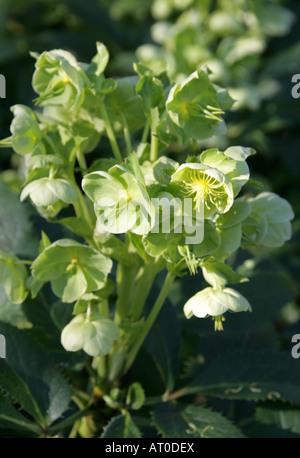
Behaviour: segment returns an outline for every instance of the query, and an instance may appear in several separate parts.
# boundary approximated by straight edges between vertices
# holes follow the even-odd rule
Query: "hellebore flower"
[[[29,196],[33,203],[38,207],[47,207],[53,205],[59,201],[69,204],[76,202],[77,198],[76,190],[73,184],[65,179],[59,178],[43,177],[30,182],[23,189],[20,197],[21,201],[25,200]]]
[[[42,282],[46,282],[50,281],[53,292],[65,302],[73,302],[77,300],[87,293],[101,289],[105,284],[107,280],[107,276],[111,269],[112,265],[112,261],[96,250],[88,246],[79,243],[70,239],[61,239],[53,243],[43,250],[43,251],[32,264],[32,274],[35,279]]]
[[[187,197],[192,197],[195,203],[196,209],[201,210],[201,206],[203,206],[205,211],[210,214],[214,212],[221,213],[227,212],[232,205],[234,200],[232,185],[228,177],[223,173],[216,169],[204,164],[194,163],[187,163],[181,165],[171,177],[171,181],[181,184],[187,189]]]
[[[155,215],[155,209],[151,202],[145,187],[131,172],[122,166],[117,165],[110,168],[108,172],[100,171],[90,173],[85,176],[82,183],[82,187],[86,194],[94,203],[95,212],[97,217],[97,227],[101,232],[104,230],[115,234],[122,233],[129,231],[141,235],[146,235],[150,230],[154,223]]]
[[[61,336],[61,342],[64,348],[68,351],[78,351],[82,349],[90,356],[103,356],[109,353],[114,341],[118,339],[119,335],[119,328],[113,321],[103,316],[96,312],[92,312],[89,316],[83,313],[76,315],[71,321],[63,330]]]
[[[36,69],[33,75],[32,85],[36,93],[39,94],[37,101],[41,106],[54,105],[62,105],[69,109],[78,109],[83,102],[84,94],[83,88],[90,83],[80,65],[72,54],[67,51],[61,50],[53,50],[44,52],[38,56],[35,65]]]
[[[14,118],[11,124],[10,128],[12,136],[11,141],[12,147],[17,154],[24,155],[31,153],[38,147],[43,148],[41,140],[43,136],[36,118],[32,110],[24,105],[14,105],[11,109],[14,115]]]
[[[269,248],[281,247],[285,242],[291,238],[292,230],[291,220],[294,218],[294,213],[292,208],[288,201],[271,192],[264,192],[259,194],[255,197],[247,200],[252,206],[251,213],[248,218],[244,220],[242,228],[243,228],[243,242],[246,244],[260,244]]]
[[[166,108],[172,122],[184,132],[185,136],[194,138],[199,140],[212,136],[223,121],[222,116],[224,113],[223,109],[227,109],[233,101],[227,93],[226,104],[204,70],[197,70],[182,82],[174,85],[170,91],[166,103]]]
[[[216,289],[212,287],[208,287],[197,293],[186,302],[184,306],[184,312],[187,318],[191,318],[193,315],[199,318],[204,318],[208,316],[212,316],[215,322],[215,330],[223,330],[222,322],[224,319],[223,314],[228,311],[234,312],[247,311],[251,311],[251,307],[247,299],[238,292],[232,288]]]
[[[222,172],[228,177],[232,184],[234,196],[237,196],[241,189],[248,181],[250,177],[249,167],[246,162],[247,158],[255,153],[255,149],[237,146],[231,146],[222,152],[215,148],[203,151],[200,156],[200,162],[209,166],[217,169]]]
[[[202,70],[197,70],[182,82],[175,85],[171,89],[166,102],[167,111],[173,123],[183,130],[184,134],[195,139],[201,139],[210,137],[215,133],[215,129],[220,125],[223,120],[221,116],[224,114],[223,107],[218,95],[218,92],[210,80],[207,74]]]

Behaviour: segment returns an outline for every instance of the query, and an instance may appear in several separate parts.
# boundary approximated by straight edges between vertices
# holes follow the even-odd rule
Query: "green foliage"
[[[154,414],[154,423],[164,438],[243,438],[244,436],[228,419],[224,418],[221,414],[203,406],[175,406],[169,403],[158,404],[155,409]]]

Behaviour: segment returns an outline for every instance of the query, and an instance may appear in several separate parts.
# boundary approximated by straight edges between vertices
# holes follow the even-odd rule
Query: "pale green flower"
[[[116,234],[129,231],[141,235],[146,235],[154,224],[155,210],[151,202],[145,186],[129,170],[122,166],[117,165],[110,168],[108,172],[103,171],[91,172],[85,176],[82,183],[82,187],[84,191],[94,204],[95,211],[97,218],[97,227],[99,232],[104,231]]]
[[[12,136],[11,139],[11,143],[12,147],[17,154],[24,155],[31,153],[39,148],[42,150],[44,148],[41,141],[42,139],[42,133],[39,126],[38,122],[32,110],[28,107],[18,104],[20,105],[14,105],[11,109],[14,115],[10,128]]]
[[[25,200],[29,196],[33,203],[38,207],[47,207],[53,205],[59,201],[69,204],[76,202],[77,198],[76,190],[73,184],[67,180],[62,178],[57,178],[43,177],[30,182],[23,189],[20,197],[21,201]]]
[[[106,285],[107,277],[112,267],[112,261],[101,253],[94,249],[70,239],[61,239],[53,243],[43,250],[33,263],[31,267],[33,277],[37,280],[44,283],[50,281],[52,289],[55,295],[61,298],[63,302],[72,302],[76,301],[88,293],[101,289]]]
[[[190,197],[194,200],[196,209],[200,210],[201,206],[203,206],[206,213],[210,214],[214,212],[221,213],[227,212],[233,204],[234,198],[232,185],[228,177],[223,173],[217,169],[204,164],[196,163],[187,163],[181,165],[171,177],[171,181],[180,184],[187,189],[186,197]]]
[[[223,116],[225,106],[217,90],[204,70],[197,70],[183,81],[174,85],[170,91],[166,103],[166,107],[169,117],[177,128],[184,133],[185,136],[197,139],[209,138],[214,134],[223,121],[222,114]]]
[[[78,351],[82,349],[89,355],[94,357],[103,356],[109,353],[114,341],[118,339],[119,335],[119,328],[113,321],[103,316],[96,312],[95,312],[90,314],[90,315],[82,313],[75,316],[67,326],[63,330],[61,336],[61,342],[64,348],[68,351]]]
[[[72,54],[67,51],[58,48],[57,50],[47,51],[38,56],[34,55],[37,59],[35,66],[36,69],[33,75],[32,84],[35,91],[39,96],[37,101],[41,106],[54,105],[60,105],[64,106],[68,109],[75,109],[79,108],[83,101],[84,97],[84,93],[83,89],[88,85],[89,81],[80,65]]]
[[[288,240],[290,240],[292,233],[292,228],[291,221],[294,217],[294,213],[292,208],[288,201],[271,192],[263,192],[253,198],[247,200],[252,206],[251,214],[243,221],[243,240],[244,244],[258,244],[272,248],[280,247]]]
[[[223,330],[222,321],[224,321],[223,314],[228,311],[234,312],[251,311],[251,307],[247,299],[238,292],[232,288],[216,289],[212,287],[208,287],[197,293],[186,302],[184,306],[184,312],[187,318],[191,318],[193,315],[199,318],[204,318],[208,316],[212,316],[215,322],[215,330]]]

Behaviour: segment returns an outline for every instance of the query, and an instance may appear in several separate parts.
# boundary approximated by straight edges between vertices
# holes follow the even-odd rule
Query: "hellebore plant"
[[[109,58],[106,47],[98,42],[97,52],[90,64],[79,63],[68,51],[56,50],[37,55],[32,86],[38,95],[35,110],[22,105],[12,106],[11,138],[3,140],[3,146],[10,144],[16,154],[23,156],[26,176],[20,200],[29,199],[39,214],[49,222],[63,225],[75,236],[52,241],[43,232],[38,256],[33,260],[22,260],[0,251],[0,279],[11,302],[20,303],[27,297],[36,297],[47,282],[63,308],[65,303],[73,304],[73,319],[62,329],[61,344],[66,350],[72,352],[82,351],[93,358],[92,368],[97,370],[97,388],[104,391],[107,383],[111,386],[129,371],[158,315],[176,278],[192,274],[196,283],[201,277],[210,285],[182,304],[182,314],[191,319],[212,317],[216,330],[221,330],[225,314],[251,310],[256,306],[228,285],[244,281],[245,277],[230,267],[230,258],[240,248],[279,247],[291,237],[291,223],[293,212],[288,202],[273,193],[250,194],[242,189],[251,180],[247,160],[255,152],[249,147],[233,146],[221,152],[217,148],[201,151],[201,142],[215,134],[225,123],[222,117],[234,102],[227,91],[213,84],[204,69],[198,70],[180,83],[173,84],[164,73],[156,75],[142,64],[135,64],[135,76],[116,79],[106,78],[104,74]],[[158,276],[164,274],[165,278],[159,293],[148,314],[145,311],[151,289]],[[189,153],[183,163],[177,163],[174,145],[185,145]],[[112,154],[102,155],[109,144]],[[113,399],[105,394],[104,399],[111,404]]]

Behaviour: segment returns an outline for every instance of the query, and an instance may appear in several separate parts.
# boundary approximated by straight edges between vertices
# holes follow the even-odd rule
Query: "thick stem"
[[[157,136],[156,135],[152,133],[151,136],[150,153],[150,160],[151,162],[155,162],[157,158],[158,154],[159,141]]]
[[[126,145],[127,155],[130,155],[132,152],[132,145],[130,133],[129,127],[125,116],[122,114],[123,129],[125,141]]]
[[[144,306],[153,284],[155,277],[156,273],[155,268],[155,263],[151,260],[144,263],[140,268],[137,274],[135,287],[134,298],[132,303],[130,313],[131,311],[131,316],[135,319],[139,319],[143,311]]]
[[[76,202],[73,204],[75,212],[77,217],[81,217],[85,219],[90,225],[91,228],[94,228],[95,222],[93,219],[91,214],[88,208],[84,197],[77,185],[75,183],[78,198]]]
[[[159,313],[162,307],[172,285],[175,278],[176,277],[168,272],[165,278],[163,286],[150,313],[147,318],[145,325],[141,333],[133,346],[130,351],[125,365],[124,372],[125,373],[127,372],[133,363],[140,349]]]
[[[113,151],[115,157],[118,161],[122,162],[122,156],[115,136],[109,117],[105,106],[101,98],[98,98],[101,112],[105,125],[107,135]]]
[[[85,158],[83,152],[79,149],[81,148],[79,148],[76,155],[77,157],[77,159],[80,167],[84,172],[87,168],[87,166]]]
[[[149,135],[150,129],[150,124],[148,120],[147,120],[143,131],[141,139],[141,143],[146,143]]]
[[[117,274],[117,292],[118,296],[115,317],[115,321],[117,324],[121,323],[124,317],[128,316],[131,305],[133,301],[134,293],[134,287],[136,272],[136,267],[129,267],[119,263]]]

